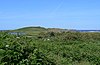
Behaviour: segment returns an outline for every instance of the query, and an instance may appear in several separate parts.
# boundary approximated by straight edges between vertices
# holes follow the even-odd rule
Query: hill
[[[32,35],[35,35],[42,32],[44,33],[47,32],[64,32],[69,30],[65,29],[55,28],[50,28],[38,27],[22,27],[24,28],[20,28],[15,30],[11,30],[11,32],[20,32]]]
[[[40,27],[23,27],[25,28],[21,28],[10,31],[13,32],[20,32],[32,35],[34,34],[34,35],[39,33],[42,32],[46,32],[46,28]]]

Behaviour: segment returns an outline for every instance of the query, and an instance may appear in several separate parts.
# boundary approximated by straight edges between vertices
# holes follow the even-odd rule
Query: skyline
[[[18,29],[19,28],[31,26],[39,26],[49,28],[58,28],[69,29],[86,30],[100,30],[100,0],[80,0],[82,1],[78,0],[4,0],[0,1],[0,30]]]

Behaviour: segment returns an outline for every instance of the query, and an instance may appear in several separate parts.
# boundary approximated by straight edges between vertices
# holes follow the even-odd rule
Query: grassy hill
[[[23,27],[25,28],[21,28],[14,30],[10,31],[13,32],[20,32],[25,33],[30,35],[34,35],[39,33],[42,32],[46,32],[47,31],[46,28],[40,27]]]
[[[40,33],[53,32],[60,32],[69,31],[66,29],[54,28],[50,28],[38,27],[23,27],[25,28],[21,28],[14,30],[10,31],[13,32],[20,32],[25,33],[29,35],[36,35]]]

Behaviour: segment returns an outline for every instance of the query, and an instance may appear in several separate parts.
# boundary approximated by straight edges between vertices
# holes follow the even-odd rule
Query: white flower
[[[51,39],[44,39],[44,41],[49,41]]]
[[[21,37],[16,37],[18,39]]]
[[[7,47],[9,47],[9,45],[4,46]]]
[[[51,39],[46,39],[49,41]]]

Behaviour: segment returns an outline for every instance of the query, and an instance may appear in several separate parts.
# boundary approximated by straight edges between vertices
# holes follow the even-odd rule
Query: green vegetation
[[[25,35],[18,35],[10,34],[7,32],[0,32],[0,65],[99,65],[100,63],[100,33],[90,33],[72,32],[71,31],[65,32],[55,32],[47,31],[35,33],[35,35],[32,33],[30,33],[34,35],[30,35],[29,33],[25,32],[26,28],[25,27],[24,32],[27,34]],[[23,32],[20,28],[20,31],[17,30],[17,32]],[[43,28],[43,30],[47,30],[45,29]]]
[[[28,34],[29,35],[36,35],[41,32],[46,32],[48,30],[42,27],[25,27],[23,28],[18,29],[10,31],[13,32],[24,32]]]
[[[29,35],[37,35],[41,32],[43,33],[46,32],[53,32],[51,31],[56,32],[58,32],[69,31],[65,29],[54,28],[50,28],[38,27],[25,27],[23,28],[18,29],[10,31],[13,32],[22,32],[23,34],[23,32]]]

